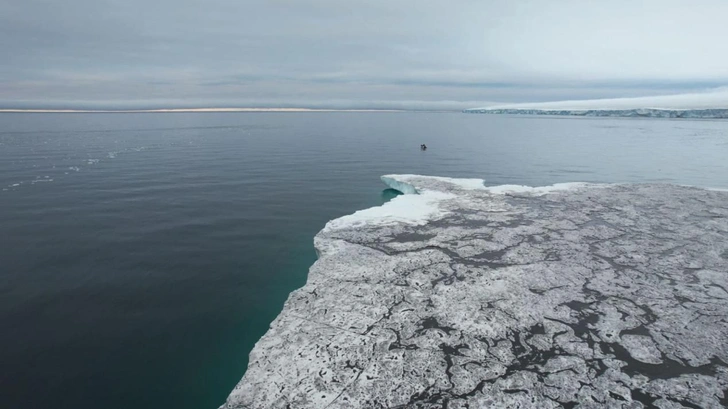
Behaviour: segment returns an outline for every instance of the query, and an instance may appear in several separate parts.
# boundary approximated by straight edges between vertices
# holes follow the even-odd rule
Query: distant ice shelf
[[[703,118],[724,119],[728,118],[728,109],[660,109],[652,108],[630,109],[543,109],[513,108],[475,108],[473,109],[465,109],[463,113],[486,114],[510,114],[533,115],[571,116],[594,117],[636,117],[659,118]]]
[[[222,407],[231,409],[288,408],[634,408],[728,408],[728,192],[672,185],[595,185],[576,183],[537,188],[513,185],[487,188],[479,179],[454,179],[407,175],[386,175],[382,182],[405,193],[382,205],[333,220],[313,239],[320,257],[311,268],[305,286],[291,293],[282,311],[252,350],[247,371]]]

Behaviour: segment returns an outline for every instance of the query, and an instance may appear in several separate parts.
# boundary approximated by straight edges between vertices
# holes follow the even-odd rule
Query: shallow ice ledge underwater
[[[320,258],[312,265],[306,285],[290,294],[283,310],[251,353],[248,370],[223,407],[228,408],[519,408],[594,407],[721,408],[728,404],[728,192],[669,185],[605,185],[567,184],[541,188],[517,186],[484,187],[483,181],[390,174],[381,178],[389,186],[406,193],[379,207],[364,210],[329,222],[314,240]]]

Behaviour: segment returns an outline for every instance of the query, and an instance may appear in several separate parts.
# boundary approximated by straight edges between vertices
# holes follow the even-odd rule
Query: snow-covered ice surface
[[[482,181],[391,175],[382,178],[389,185],[412,190],[382,206],[332,221],[314,239],[320,258],[311,268],[306,286],[292,293],[279,316],[251,353],[249,368],[223,408],[519,408],[593,407],[721,408],[728,403],[728,192],[669,185],[600,185],[570,184],[544,188],[505,187],[485,188]]]

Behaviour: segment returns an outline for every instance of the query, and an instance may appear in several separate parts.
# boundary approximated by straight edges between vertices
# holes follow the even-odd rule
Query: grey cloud
[[[728,83],[728,26],[722,20],[728,13],[728,2],[711,0],[694,3],[676,0],[633,2],[553,1],[393,1],[275,0],[267,1],[127,0],[73,0],[65,2],[42,0],[11,0],[0,5],[0,105],[67,104],[105,107],[159,104],[178,106],[227,104],[239,106],[304,104],[310,106],[354,105],[364,107],[409,105],[458,109],[474,102],[514,102],[658,95],[699,90]]]

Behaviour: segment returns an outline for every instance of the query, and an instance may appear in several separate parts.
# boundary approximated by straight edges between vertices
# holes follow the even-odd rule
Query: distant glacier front
[[[472,109],[466,109],[462,112],[468,113],[491,114],[545,115],[558,116],[608,117],[634,117],[657,118],[690,118],[723,119],[728,118],[728,109],[657,109],[651,108],[629,109],[591,109],[585,110],[581,109],[577,110],[565,109],[530,109],[508,108],[476,108]]]
[[[556,101],[501,104],[463,110],[467,113],[507,114],[568,116],[605,117],[636,117],[659,118],[708,118],[723,119],[728,118],[728,87],[723,87],[701,92],[671,95],[662,95],[638,97]]]

